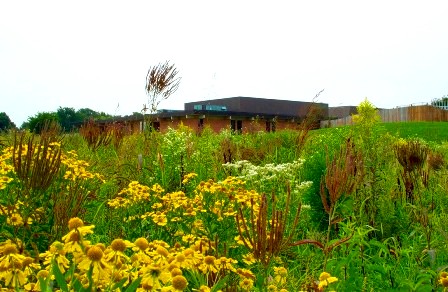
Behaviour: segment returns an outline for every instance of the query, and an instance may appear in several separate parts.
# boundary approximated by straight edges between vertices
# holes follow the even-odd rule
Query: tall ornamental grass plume
[[[428,157],[430,150],[425,144],[418,140],[411,140],[407,141],[399,139],[394,148],[397,160],[402,167],[401,176],[401,181],[404,186],[406,201],[412,204],[415,202],[416,197],[419,193],[417,189],[420,185],[422,177],[425,180],[425,175],[424,167]]]
[[[59,171],[61,163],[61,157],[60,142],[53,142],[53,137],[50,135],[42,135],[40,139],[33,135],[29,136],[24,132],[18,133],[17,131],[14,138],[14,143],[12,147],[12,159],[14,170],[16,174],[23,184],[25,192],[35,190],[46,191],[56,177],[56,173]]]
[[[96,151],[99,147],[103,146],[107,146],[111,144],[113,140],[114,135],[113,128],[103,128],[97,123],[92,119],[87,120],[80,128],[79,132],[86,142],[88,146],[92,151]]]

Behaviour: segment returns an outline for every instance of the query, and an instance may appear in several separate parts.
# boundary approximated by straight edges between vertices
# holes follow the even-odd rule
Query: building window
[[[242,132],[242,120],[231,120],[231,128],[232,132],[239,134],[243,133]]]
[[[156,121],[150,123],[151,127],[150,130],[160,131],[160,122]]]

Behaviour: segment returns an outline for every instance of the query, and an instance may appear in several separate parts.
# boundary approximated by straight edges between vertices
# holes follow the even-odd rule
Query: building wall
[[[258,120],[249,118],[237,117],[232,117],[232,119],[226,116],[205,116],[203,119],[203,128],[207,127],[211,128],[214,132],[218,133],[224,130],[231,130],[231,120],[238,120],[242,121],[242,133],[254,133],[260,131],[267,131],[266,120],[262,119]],[[166,132],[170,126],[172,128],[177,128],[181,123],[185,126],[190,127],[194,132],[198,133],[201,131],[200,122],[200,116],[193,116],[195,117],[184,118],[186,117],[170,119],[167,118],[159,119],[161,132]],[[296,129],[297,123],[291,120],[285,121],[276,121],[274,127],[271,120],[270,129],[275,131],[287,129]]]
[[[170,128],[178,128],[181,124],[190,128],[196,131],[198,128],[199,119],[197,118],[188,118],[182,117],[184,118],[177,118],[169,119],[163,118],[165,119],[159,119],[160,123],[160,130],[161,132],[165,132]]]
[[[329,117],[332,118],[344,118],[352,115],[357,113],[357,107],[355,106],[342,106],[338,107],[330,107],[329,110]]]

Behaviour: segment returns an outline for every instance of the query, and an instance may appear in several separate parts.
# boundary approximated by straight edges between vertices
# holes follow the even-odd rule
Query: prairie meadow
[[[360,104],[352,126],[308,131],[303,128],[272,133],[258,132],[237,135],[228,130],[216,133],[206,128],[198,135],[189,128],[181,126],[163,133],[151,132],[128,135],[116,127],[103,132],[95,131],[93,124],[87,125],[78,133],[61,134],[56,126],[48,126],[40,135],[12,131],[0,134],[0,285],[4,291],[333,291],[448,291],[448,211],[448,172],[446,166],[448,147],[444,123],[431,123],[431,131],[423,123],[382,124],[368,100]]]

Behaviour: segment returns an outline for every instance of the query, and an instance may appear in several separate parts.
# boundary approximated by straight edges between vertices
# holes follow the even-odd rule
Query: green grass
[[[388,132],[392,135],[397,136],[401,138],[420,138],[428,142],[439,143],[448,142],[448,122],[392,122],[390,123],[383,123],[381,124],[385,129]],[[312,130],[312,134],[327,134],[333,131],[336,128],[324,128],[313,131]],[[345,132],[344,130],[349,131],[350,127],[348,126],[336,127],[340,131]]]
[[[405,138],[411,138],[418,137],[430,142],[440,143],[448,141],[448,122],[401,122],[399,123],[382,123],[388,132],[392,134],[396,134],[400,137]]]

